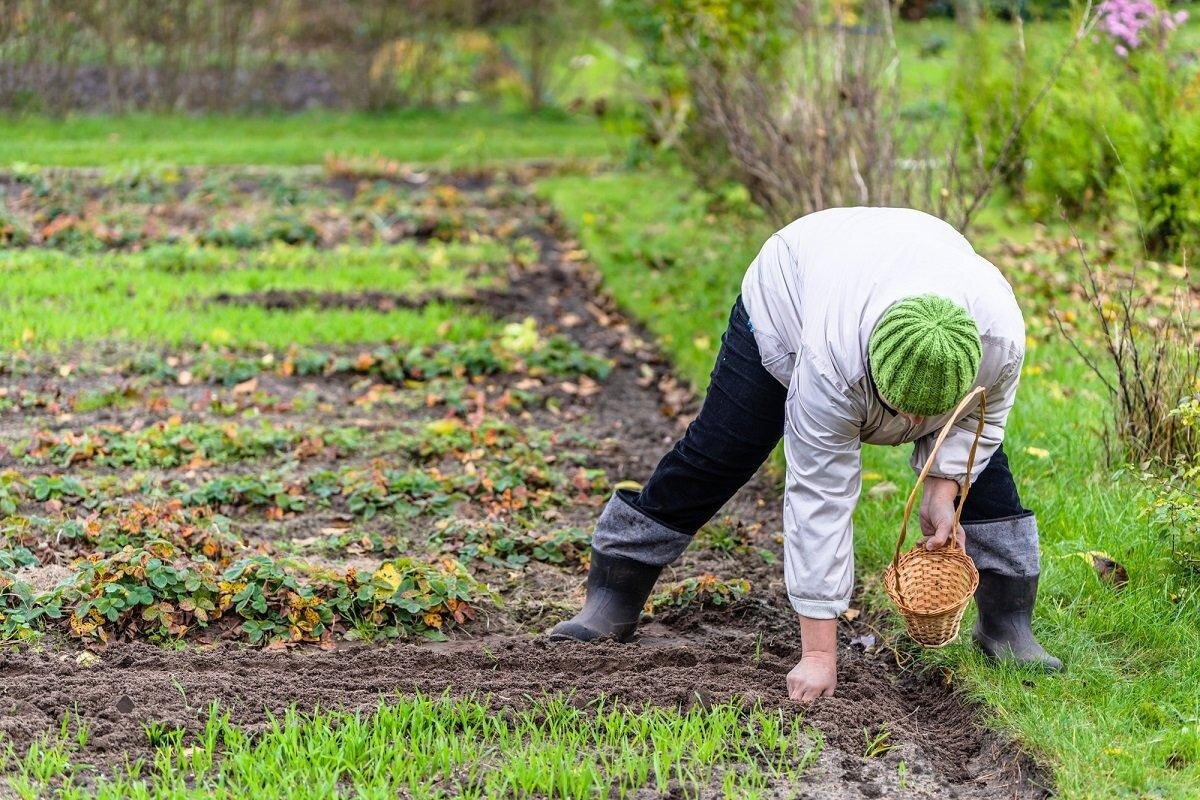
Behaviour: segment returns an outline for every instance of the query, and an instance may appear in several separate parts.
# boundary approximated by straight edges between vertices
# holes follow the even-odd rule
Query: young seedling
[[[895,744],[890,741],[890,732],[886,726],[881,726],[875,733],[871,733],[869,729],[863,731],[865,743],[864,757],[869,758],[877,758],[884,755],[895,747]]]

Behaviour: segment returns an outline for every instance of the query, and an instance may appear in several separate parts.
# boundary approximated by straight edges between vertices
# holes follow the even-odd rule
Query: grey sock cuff
[[[966,550],[978,569],[989,570],[1010,577],[1035,577],[1039,575],[1039,537],[1036,516],[1032,513],[1001,519],[967,523],[963,524],[967,545]]]
[[[691,536],[673,530],[650,518],[633,507],[622,495],[624,489],[614,494],[604,509],[597,523],[593,536],[592,548],[607,555],[622,557],[655,566],[666,566],[680,557],[691,541]]]

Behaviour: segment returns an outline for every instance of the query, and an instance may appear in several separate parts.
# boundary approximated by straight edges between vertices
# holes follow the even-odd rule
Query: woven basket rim
[[[900,600],[897,571],[890,565],[885,569],[884,576],[885,591],[901,613],[924,618],[943,616],[969,604],[979,584],[979,573],[972,559],[958,550],[950,553],[941,553],[938,558],[943,561],[952,560],[967,569],[963,570],[970,576],[970,585],[962,598],[931,610],[917,610]],[[926,552],[913,549],[901,557],[901,566],[912,557],[920,557]]]

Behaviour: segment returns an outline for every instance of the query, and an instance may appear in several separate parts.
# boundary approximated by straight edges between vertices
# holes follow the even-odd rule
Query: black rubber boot
[[[978,614],[972,637],[977,647],[991,658],[1054,672],[1063,670],[1062,662],[1045,651],[1035,637],[1031,629],[1032,614],[1037,595],[1038,577],[1010,577],[988,570],[980,570],[980,581],[975,597]]]
[[[645,564],[634,560],[593,551],[587,581],[587,599],[581,612],[571,619],[558,624],[548,633],[552,640],[576,640],[585,642],[607,637],[622,642],[628,642],[635,633],[642,609],[663,567]]]

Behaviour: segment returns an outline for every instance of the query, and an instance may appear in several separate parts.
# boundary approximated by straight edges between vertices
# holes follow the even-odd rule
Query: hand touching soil
[[[837,661],[835,653],[815,652],[803,654],[800,662],[787,674],[788,695],[791,699],[809,702],[820,697],[832,697],[837,685]]]
[[[800,623],[803,654],[800,662],[787,675],[788,694],[791,699],[809,702],[818,698],[833,696],[837,683],[837,619],[819,619],[800,616]]]

